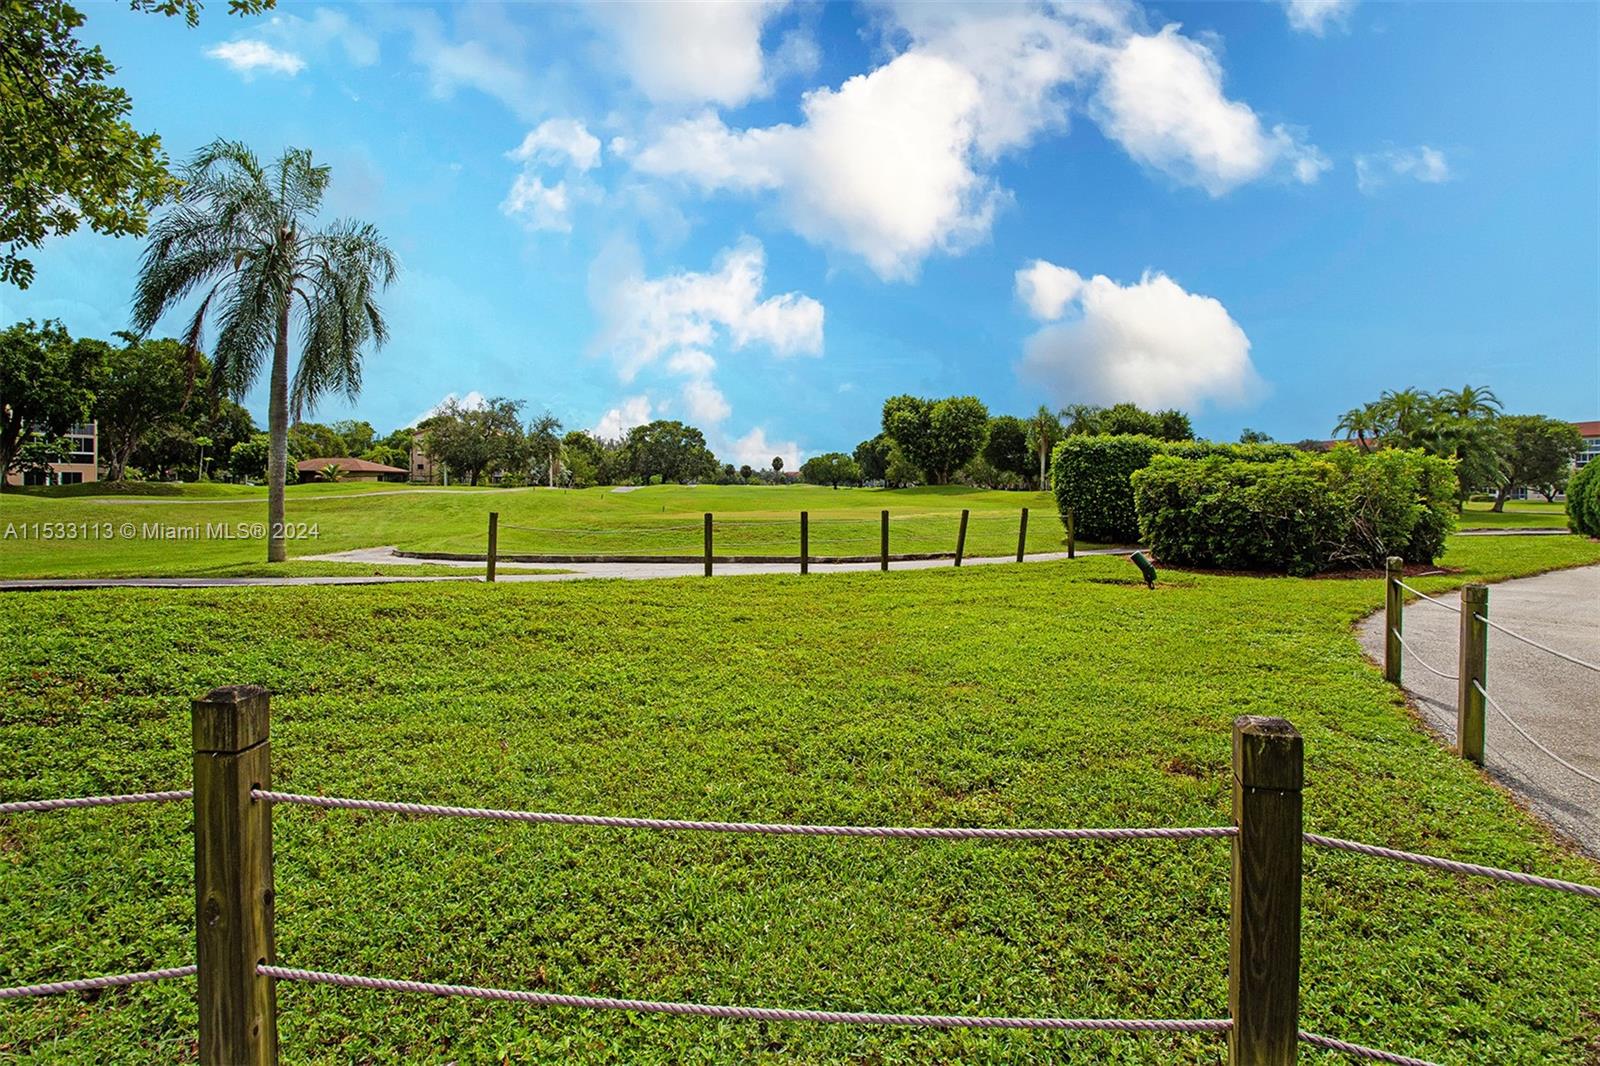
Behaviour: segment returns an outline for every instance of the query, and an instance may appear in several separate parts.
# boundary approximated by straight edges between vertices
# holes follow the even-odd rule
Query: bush
[[[1600,538],[1600,459],[1592,459],[1571,477],[1566,490],[1567,500],[1568,525],[1572,531],[1589,537]]]
[[[1158,558],[1170,564],[1307,574],[1350,567],[1376,568],[1391,554],[1412,562],[1430,563],[1442,550],[1446,534],[1453,528],[1454,470],[1449,462],[1414,451],[1388,450],[1367,454],[1348,447],[1324,455],[1253,461],[1219,455],[1190,460],[1163,454],[1132,477],[1141,533]]]
[[[1164,441],[1145,435],[1071,435],[1056,446],[1052,459],[1052,481],[1063,523],[1069,511],[1075,512],[1075,535],[1084,540],[1105,543],[1131,543],[1139,540],[1140,532],[1131,479],[1134,473],[1147,467],[1158,454],[1193,460],[1214,455],[1238,461],[1263,462],[1286,459],[1301,454],[1289,444],[1233,444],[1205,441]]]

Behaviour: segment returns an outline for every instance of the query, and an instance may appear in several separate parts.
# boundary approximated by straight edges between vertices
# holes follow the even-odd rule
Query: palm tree
[[[1050,450],[1062,435],[1063,428],[1060,419],[1045,405],[1041,404],[1035,414],[1027,423],[1027,435],[1030,445],[1037,451],[1039,458],[1039,488],[1043,491],[1046,487],[1046,470]]]
[[[1370,433],[1376,441],[1382,428],[1382,420],[1375,404],[1368,403],[1360,407],[1351,409],[1344,413],[1334,428],[1334,433],[1343,433],[1346,440],[1356,439],[1360,448],[1364,452],[1372,450],[1367,437]]]
[[[534,458],[547,466],[548,487],[554,487],[556,471],[561,457],[562,445],[560,434],[562,423],[551,413],[547,412],[530,423],[526,434],[532,447]]]
[[[362,347],[369,339],[381,347],[389,334],[374,295],[395,280],[398,262],[372,225],[344,219],[315,229],[315,217],[331,175],[328,167],[313,165],[310,150],[289,149],[268,169],[242,143],[218,140],[200,150],[183,171],[184,187],[177,204],[152,227],[136,287],[133,318],[136,331],[147,334],[165,312],[193,292],[205,291],[184,335],[192,363],[197,365],[205,321],[214,311],[218,332],[212,353],[214,386],[236,397],[251,387],[269,353],[268,562],[286,559],[283,533],[288,424],[291,407],[297,418],[327,392],[338,391],[353,399],[360,392]],[[288,368],[291,326],[298,323],[301,350],[291,385]]]
[[[1376,408],[1383,423],[1382,436],[1397,438],[1395,443],[1402,447],[1416,447],[1428,428],[1430,397],[1416,388],[1407,388],[1399,391],[1384,391],[1377,403]]]
[[[1458,391],[1444,390],[1434,395],[1433,400],[1438,409],[1444,413],[1457,419],[1470,420],[1481,418],[1495,418],[1502,411],[1502,404],[1489,387],[1475,387],[1468,385]]]

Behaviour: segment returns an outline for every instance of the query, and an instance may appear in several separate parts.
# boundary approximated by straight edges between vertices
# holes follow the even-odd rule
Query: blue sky
[[[1339,413],[1387,388],[1491,385],[1510,410],[1600,418],[1600,6],[1583,4],[1404,4],[1357,2],[1029,6],[790,4],[652,7],[285,5],[261,18],[230,18],[217,0],[199,26],[94,4],[82,36],[103,46],[135,102],[135,123],[159,133],[176,160],[218,135],[242,139],[264,156],[301,145],[334,168],[327,213],[374,221],[401,257],[404,275],[385,297],[395,338],[371,357],[358,403],[325,402],[316,418],[366,417],[384,431],[406,424],[448,395],[511,395],[574,426],[615,432],[651,415],[694,421],[728,461],[794,460],[871,436],[885,395],[975,393],[997,413],[1123,399],[1190,410],[1203,434],[1232,439],[1246,425],[1287,440],[1328,434]],[[0,319],[59,317],[76,333],[103,336],[124,327],[141,242],[80,233],[40,249],[31,290],[0,289]]]

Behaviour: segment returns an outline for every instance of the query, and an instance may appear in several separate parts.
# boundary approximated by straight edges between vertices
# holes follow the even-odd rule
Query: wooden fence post
[[[486,581],[490,583],[494,582],[496,578],[498,512],[489,512],[488,527]]]
[[[1480,766],[1484,765],[1486,708],[1484,695],[1478,689],[1487,687],[1486,675],[1488,627],[1479,617],[1487,618],[1488,608],[1488,587],[1482,584],[1469,584],[1461,588],[1459,634],[1457,747],[1460,756]]]
[[[1385,570],[1385,638],[1384,675],[1386,680],[1399,685],[1402,680],[1402,647],[1400,642],[1403,629],[1403,591],[1398,584],[1403,576],[1403,559],[1391,556],[1386,559]]]
[[[1301,735],[1288,721],[1278,718],[1241,715],[1233,722],[1233,813],[1238,832],[1232,842],[1229,1002],[1233,1025],[1229,1035],[1229,1066],[1291,1066],[1297,1061],[1301,896],[1303,748]]]
[[[800,573],[806,575],[809,571],[809,545],[808,512],[802,511],[800,515]]]
[[[252,788],[270,789],[269,694],[257,686],[221,687],[192,702],[199,1060],[207,1066],[273,1066],[277,1061],[276,1001],[274,979],[257,974],[257,965],[275,963],[271,804],[252,799]]]
[[[1069,559],[1075,559],[1075,510],[1068,510],[1066,523],[1067,531],[1067,554]]]
[[[887,572],[889,568],[889,511],[884,509],[881,513],[881,544],[880,548],[881,570]]]
[[[713,573],[713,514],[707,511],[704,515],[704,575],[710,577]]]
[[[957,567],[961,566],[964,553],[964,549],[969,517],[969,509],[963,509],[961,513],[954,564]]]
[[[1021,511],[1017,549],[1016,562],[1024,562],[1029,508],[1023,507]]]

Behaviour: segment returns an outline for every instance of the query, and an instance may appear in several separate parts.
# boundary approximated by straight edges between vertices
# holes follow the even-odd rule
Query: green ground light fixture
[[[1143,552],[1136,552],[1131,555],[1130,559],[1140,570],[1149,588],[1154,588],[1157,572],[1154,566]]]

